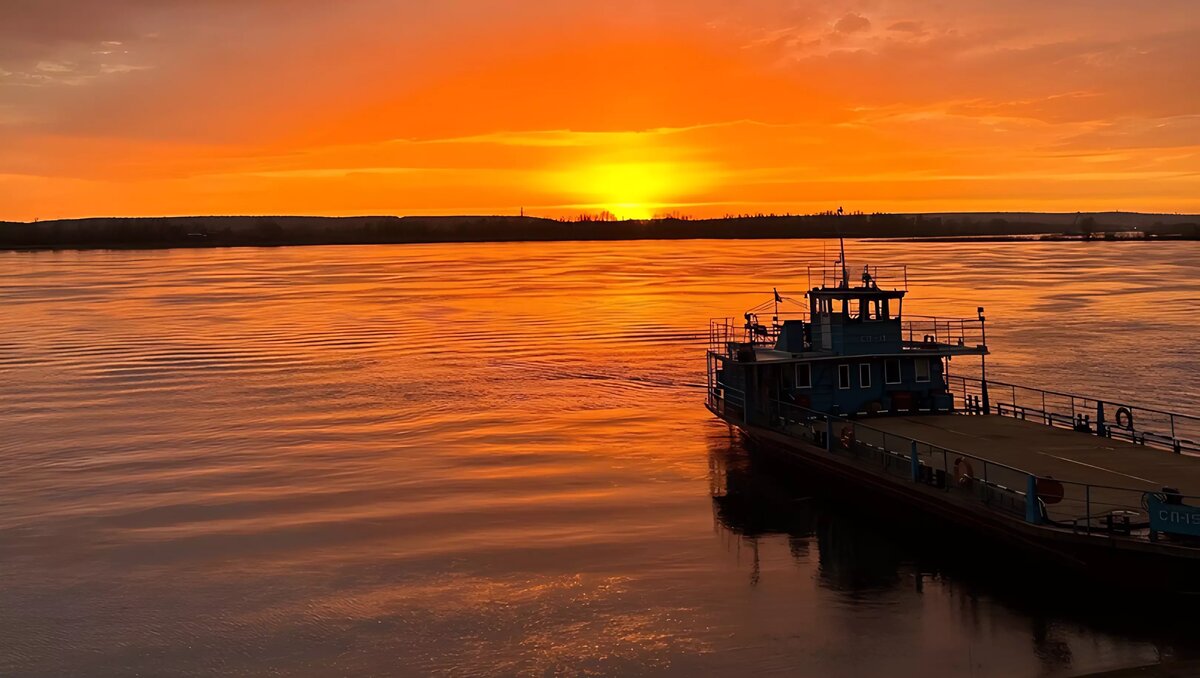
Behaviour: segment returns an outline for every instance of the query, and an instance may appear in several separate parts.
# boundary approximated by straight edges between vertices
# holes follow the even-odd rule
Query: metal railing
[[[974,348],[984,345],[984,333],[983,322],[977,319],[908,316],[912,319],[901,320],[901,337],[906,348],[926,348],[934,346],[960,346]],[[709,351],[728,356],[730,343],[736,343],[757,346],[773,346],[776,342],[784,320],[798,320],[809,321],[809,313],[781,312],[771,317],[779,322],[764,324],[739,321],[732,318],[716,318],[709,321]]]
[[[873,266],[860,263],[847,263],[845,267],[846,279],[850,286],[858,286],[863,283],[863,272],[867,273],[874,284],[881,289],[908,290],[907,266],[903,265],[893,265]],[[818,287],[838,288],[842,283],[843,269],[840,263],[810,264],[807,269],[809,290]]]
[[[774,409],[769,425],[772,430],[803,441],[857,467],[898,480],[927,486],[1007,515],[1084,534],[1115,535],[1137,540],[1157,540],[1159,533],[1152,528],[1148,497],[1167,498],[1155,489],[1106,486],[1045,477],[1006,464],[887,431],[855,419],[824,413],[778,400],[769,401]],[[745,393],[710,381],[707,400],[715,412],[733,412],[737,421],[747,420]],[[1200,507],[1200,496],[1174,494],[1169,500],[1182,508]],[[1194,546],[1196,538],[1173,534],[1167,537]],[[1195,421],[1191,415],[1177,415]]]
[[[931,344],[972,347],[979,347],[985,345],[984,322],[977,318],[947,318],[909,315],[902,323],[902,335],[907,345],[918,347]]]
[[[717,386],[710,389],[710,402],[717,411],[722,414],[731,413],[736,413],[739,419],[744,416],[745,399],[744,392],[730,387],[722,386]]]
[[[1179,453],[1200,454],[1200,416],[1179,413],[1059,392],[987,380],[989,413],[1042,423],[1046,425],[1092,433],[1102,436]],[[974,377],[954,375],[947,378],[947,387],[960,403],[983,402],[983,381]],[[969,413],[983,413],[980,406],[962,408]]]
[[[782,401],[771,401],[779,410],[777,430],[825,448],[829,453],[842,458],[849,458],[861,465],[891,476],[922,484],[981,503],[989,508],[1018,516],[1026,515],[1027,507],[1026,492],[1030,473],[977,456],[943,447],[874,427],[859,420],[823,413]]]
[[[784,321],[795,320],[809,321],[808,312],[780,312],[772,315],[772,322],[769,324],[746,321],[738,321],[733,318],[718,318],[710,319],[709,328],[709,351],[721,355],[730,355],[730,344],[742,344],[754,346],[775,346]]]

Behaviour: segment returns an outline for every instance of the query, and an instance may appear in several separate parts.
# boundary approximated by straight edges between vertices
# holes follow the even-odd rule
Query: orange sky
[[[845,208],[869,211],[1120,210],[1200,212],[1200,14],[1193,0],[952,0],[933,1],[685,0],[505,0],[260,0],[10,0],[0,4],[0,219],[177,214],[383,214],[516,213],[553,216],[605,209],[633,218],[674,211],[700,216]]]

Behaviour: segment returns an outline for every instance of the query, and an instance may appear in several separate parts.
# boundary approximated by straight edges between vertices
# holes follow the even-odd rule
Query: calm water
[[[691,242],[492,244],[132,252],[0,253],[0,661],[0,675],[182,675],[778,673],[809,676],[1064,675],[1196,653],[1186,641],[1144,619],[1124,623],[965,569],[771,470],[757,467],[701,405],[707,318],[735,314],[768,298],[772,287],[801,295],[807,264],[822,259],[822,242]],[[994,377],[1168,405],[1200,398],[1199,244],[851,244],[852,259],[909,263],[909,313],[969,316],[986,306]]]

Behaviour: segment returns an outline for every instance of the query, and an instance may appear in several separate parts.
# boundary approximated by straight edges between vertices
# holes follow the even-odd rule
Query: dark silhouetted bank
[[[605,220],[585,217],[573,220],[507,216],[370,216],[348,217],[275,216],[213,216],[69,219],[34,222],[0,222],[0,249],[151,248],[465,242],[680,239],[771,239],[847,237],[866,238],[906,238],[1053,237],[1075,239],[1200,239],[1200,216],[1110,212],[1083,214],[1000,213],[744,215],[712,219],[662,218],[647,220]]]

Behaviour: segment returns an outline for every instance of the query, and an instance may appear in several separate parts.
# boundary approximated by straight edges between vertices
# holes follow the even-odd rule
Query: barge
[[[852,285],[844,254],[835,265],[811,267],[804,301],[775,294],[736,322],[730,318],[711,320],[707,361],[707,408],[743,434],[756,451],[781,457],[851,489],[856,497],[904,503],[918,512],[966,531],[985,547],[1014,546],[1027,556],[1112,585],[1200,593],[1200,417],[991,380],[987,376],[986,320],[982,306],[974,318],[904,317],[902,309],[908,289],[906,267],[865,267]],[[953,359],[978,363],[976,374],[950,374]],[[998,548],[988,556],[1002,559],[1012,552]]]

